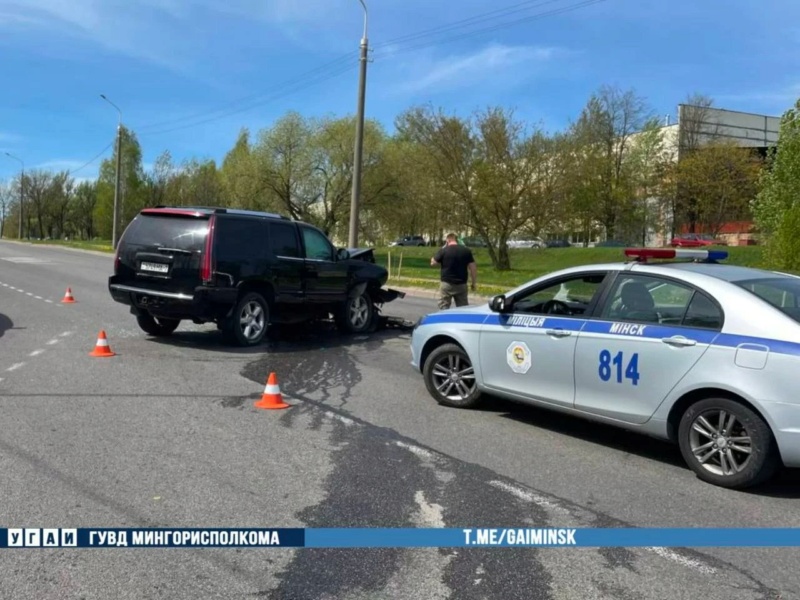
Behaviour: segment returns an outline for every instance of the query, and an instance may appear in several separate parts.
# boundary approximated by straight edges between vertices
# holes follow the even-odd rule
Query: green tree
[[[263,174],[259,173],[258,167],[250,140],[250,135],[248,129],[242,129],[233,147],[224,158],[220,172],[220,180],[224,197],[231,205],[246,209],[254,210],[267,208],[265,201],[263,187]]]
[[[701,226],[706,233],[716,236],[726,221],[740,219],[748,216],[750,205],[758,190],[758,180],[761,168],[761,162],[752,151],[729,141],[717,141],[706,145],[685,156],[677,165],[677,178],[688,196],[693,198],[693,215],[691,221]]]
[[[511,269],[508,241],[513,234],[544,213],[551,199],[541,185],[540,176],[548,164],[547,138],[539,129],[529,133],[522,123],[514,118],[512,113],[501,108],[492,108],[464,119],[427,108],[416,108],[407,112],[398,120],[397,127],[403,137],[419,144],[428,155],[421,158],[428,161],[439,184],[439,204],[448,209],[453,224],[472,229],[487,242],[489,255],[496,270]]]
[[[753,213],[756,226],[762,235],[767,247],[765,257],[768,263],[775,268],[796,268],[800,249],[800,221],[798,203],[800,196],[800,99],[782,116],[777,146],[769,153],[766,167],[762,172],[760,183],[761,188],[753,203]]]
[[[118,235],[121,235],[127,225],[145,205],[146,197],[143,183],[145,178],[142,162],[142,152],[136,134],[123,126],[121,138],[121,161]],[[113,207],[114,201],[117,150],[115,145],[112,157],[103,161],[100,166],[97,189],[97,202],[95,208],[95,225],[100,236],[110,240],[112,233]]]

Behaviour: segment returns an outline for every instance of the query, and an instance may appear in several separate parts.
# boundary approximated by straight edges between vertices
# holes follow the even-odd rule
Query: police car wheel
[[[429,392],[438,403],[447,406],[458,408],[470,408],[476,406],[481,398],[481,393],[478,388],[473,366],[466,352],[459,346],[455,344],[445,344],[435,349],[426,360],[423,370],[424,381]]]
[[[144,314],[136,317],[138,325],[142,330],[150,335],[158,337],[167,336],[173,333],[180,323],[180,319],[156,318],[149,314]]]
[[[739,402],[724,398],[710,398],[695,403],[688,407],[681,419],[678,433],[680,450],[689,467],[704,481],[726,488],[741,489],[757,485],[770,479],[781,465],[774,438],[768,425],[753,411]]]

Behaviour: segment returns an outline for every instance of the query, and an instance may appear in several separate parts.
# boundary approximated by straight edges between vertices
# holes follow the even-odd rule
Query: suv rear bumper
[[[213,319],[228,311],[232,305],[236,302],[237,292],[236,288],[212,288],[200,286],[195,288],[192,294],[181,292],[167,292],[119,283],[113,275],[109,280],[108,287],[113,300],[131,307],[131,312],[138,315],[147,313],[159,316],[181,318]]]

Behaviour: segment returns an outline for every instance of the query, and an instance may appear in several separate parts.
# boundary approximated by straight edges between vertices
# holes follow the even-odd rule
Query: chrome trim
[[[141,288],[137,288],[119,284],[111,284],[110,286],[113,290],[136,293],[148,296],[154,296],[186,301],[192,301],[194,297],[189,295],[180,293],[172,293],[149,290]]]

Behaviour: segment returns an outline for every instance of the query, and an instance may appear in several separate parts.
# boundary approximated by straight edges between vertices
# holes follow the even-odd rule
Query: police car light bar
[[[645,261],[649,258],[656,259],[678,259],[682,258],[691,259],[697,259],[709,261],[723,260],[728,258],[728,252],[720,250],[706,250],[658,248],[629,248],[624,250],[625,255],[629,257],[635,258],[641,261]]]

